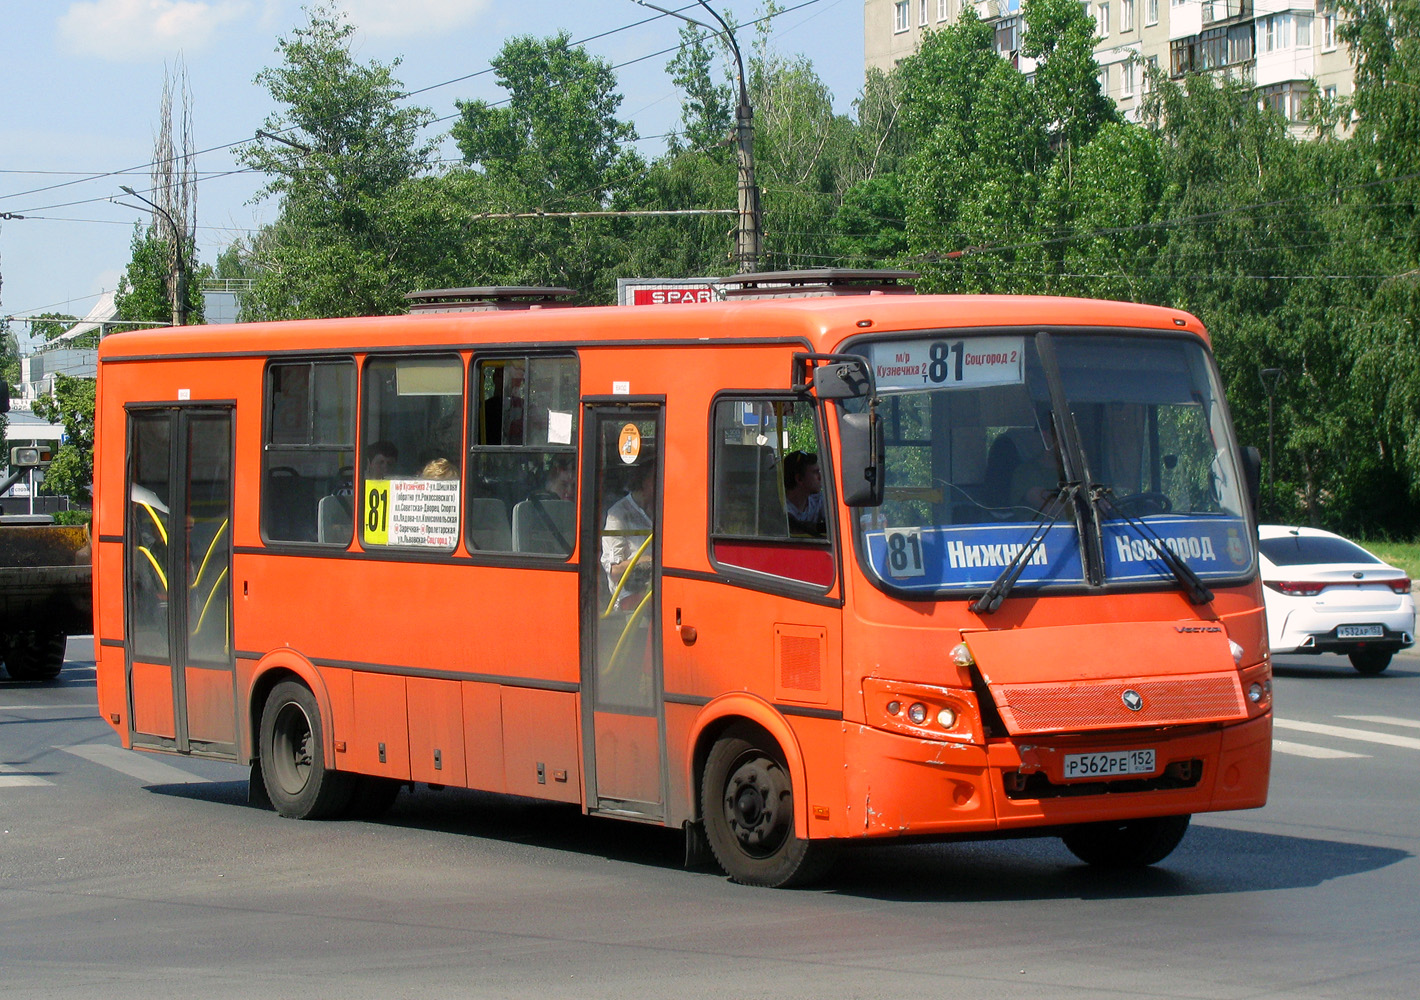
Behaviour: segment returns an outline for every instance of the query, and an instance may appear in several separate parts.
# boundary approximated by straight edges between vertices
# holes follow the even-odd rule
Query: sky
[[[0,5],[0,37],[6,41],[0,81],[0,316],[20,317],[51,311],[83,316],[103,291],[112,291],[128,262],[134,222],[148,223],[149,215],[115,202],[137,203],[120,192],[120,184],[146,191],[165,72],[185,64],[190,87],[197,169],[197,251],[200,262],[211,263],[232,240],[277,217],[275,200],[253,201],[263,176],[241,170],[230,144],[253,136],[276,107],[254,78],[261,69],[278,63],[277,40],[305,21],[299,0],[4,0]],[[603,35],[586,43],[587,51],[617,67],[622,118],[636,125],[643,156],[657,156],[680,119],[680,97],[664,68],[672,53],[653,55],[678,43],[679,22],[629,0],[521,0],[340,0],[357,30],[353,47],[358,62],[402,60],[394,74],[410,92],[486,70],[507,37],[521,35],[547,36],[565,28],[575,41]],[[780,0],[788,11],[774,20],[773,47],[783,55],[806,55],[832,92],[836,110],[849,114],[863,80],[863,9],[861,0]],[[501,100],[506,97],[490,72],[421,93],[411,100],[444,118],[460,99]],[[763,15],[762,0],[714,0],[716,9],[743,24]],[[657,5],[708,20],[709,14],[688,0],[658,0]],[[744,28],[739,45],[747,52],[755,36]],[[442,156],[458,155],[446,138]]]

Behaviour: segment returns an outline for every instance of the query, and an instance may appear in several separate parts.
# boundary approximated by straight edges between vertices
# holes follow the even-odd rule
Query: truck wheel
[[[317,702],[311,691],[301,683],[287,680],[277,684],[268,696],[261,717],[260,750],[262,778],[272,805],[279,815],[290,818],[317,819],[339,815],[349,803],[353,789],[353,776],[328,768],[325,762],[322,723]]]
[[[1189,815],[1084,824],[1075,827],[1061,837],[1065,845],[1079,860],[1098,867],[1116,869],[1140,868],[1155,864],[1170,854],[1181,841],[1189,825]]]
[[[12,679],[19,681],[47,681],[55,679],[63,668],[67,636],[62,632],[47,632],[29,630],[9,634],[4,656],[6,668]]]
[[[1390,651],[1382,650],[1361,650],[1349,654],[1350,661],[1354,669],[1364,675],[1377,675],[1384,671],[1390,663],[1393,655]]]
[[[830,861],[827,843],[799,839],[794,828],[794,803],[791,777],[775,742],[758,728],[738,726],[731,729],[712,746],[702,779],[702,808],[707,839],[717,861],[732,880],[751,886],[778,887],[806,884],[823,874]]]

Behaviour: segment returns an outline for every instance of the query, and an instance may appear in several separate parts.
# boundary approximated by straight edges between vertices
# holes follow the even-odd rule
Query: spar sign
[[[618,278],[618,301],[620,305],[692,305],[723,300],[723,296],[711,278],[664,279],[656,278]]]

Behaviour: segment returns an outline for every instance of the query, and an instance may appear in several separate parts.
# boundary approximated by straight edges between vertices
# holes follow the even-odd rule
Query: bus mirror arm
[[[839,433],[841,448],[841,482],[844,503],[851,507],[878,507],[883,503],[885,454],[880,422],[877,412],[876,399],[872,399],[866,412],[839,414]]]

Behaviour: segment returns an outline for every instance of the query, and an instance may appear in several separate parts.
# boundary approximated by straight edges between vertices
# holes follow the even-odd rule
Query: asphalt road
[[[1282,658],[1277,668],[1277,747],[1270,804],[1255,812],[1199,817],[1178,851],[1157,868],[1128,877],[1081,867],[1055,840],[885,847],[850,854],[825,884],[812,890],[772,891],[739,887],[718,874],[680,868],[680,836],[668,831],[583,817],[575,809],[451,790],[405,795],[382,822],[297,823],[247,805],[246,771],[234,766],[123,752],[95,712],[92,649],[76,640],[60,684],[42,686],[0,681],[0,996],[139,998],[178,996],[277,998],[552,997],[926,997],[1413,998],[1420,992],[1420,655],[1404,654],[1382,677],[1362,678],[1338,657]]]

